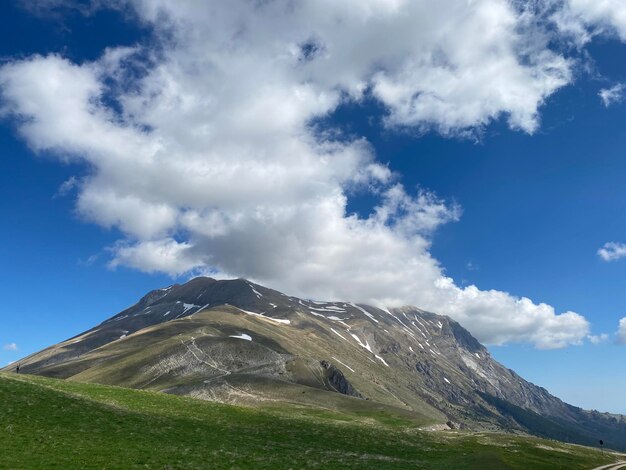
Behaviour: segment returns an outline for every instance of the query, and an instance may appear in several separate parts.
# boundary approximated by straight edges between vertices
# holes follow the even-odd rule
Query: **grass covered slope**
[[[390,407],[400,414],[413,414],[427,424],[447,422],[448,418],[424,400],[410,388],[416,374],[407,374],[405,370],[387,367],[378,361],[373,362],[370,353],[362,347],[340,339],[316,318],[310,319],[307,327],[288,328],[258,316],[249,315],[233,307],[221,306],[192,315],[144,328],[126,337],[109,343],[82,355],[53,365],[37,372],[50,377],[171,393],[222,402],[247,405],[289,402],[339,409]],[[370,399],[358,400],[339,393],[325,381],[320,359],[339,366],[349,383]],[[243,333],[249,335],[251,341],[232,338]],[[338,363],[335,356],[353,367],[348,368]]]
[[[516,468],[585,469],[617,460],[614,456],[591,449],[528,437],[498,434],[420,431],[414,423],[400,419],[388,420],[384,414],[377,416],[325,412],[305,407],[287,406],[270,410],[231,406],[158,393],[11,374],[0,374],[0,468],[277,468],[336,467],[365,468]]]

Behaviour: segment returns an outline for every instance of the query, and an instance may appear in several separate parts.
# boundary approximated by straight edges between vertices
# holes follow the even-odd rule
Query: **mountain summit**
[[[383,409],[442,427],[458,427],[526,432],[572,442],[594,445],[601,437],[610,448],[625,449],[626,435],[625,417],[582,410],[567,404],[498,363],[470,333],[452,319],[412,307],[385,309],[357,303],[312,301],[289,296],[243,279],[220,280],[200,276],[186,283],[151,291],[135,304],[88,331],[20,360],[23,373],[153,390],[225,402],[259,405],[286,401],[312,407],[359,410],[364,413]]]

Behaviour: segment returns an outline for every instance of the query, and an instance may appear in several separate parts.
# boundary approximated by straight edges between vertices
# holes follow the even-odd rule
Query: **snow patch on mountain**
[[[260,299],[264,296],[263,295],[255,289],[255,288],[252,284],[248,283],[249,286],[255,295]]]
[[[333,328],[330,328],[332,332],[336,334],[338,336],[346,341],[348,341],[348,340]]]
[[[241,339],[249,341],[252,341],[252,337],[250,335],[243,333],[239,334],[241,335],[231,335],[228,337],[232,338]]]
[[[241,311],[249,315],[250,315],[262,318],[269,321],[278,323],[283,324],[291,324],[290,320],[286,319],[278,319],[266,316],[262,313],[259,313],[246,310],[242,309],[238,307],[234,307]]]
[[[352,337],[356,340],[359,345],[366,349],[371,353],[373,352],[370,345],[369,346],[369,342],[366,341],[365,343],[362,342],[358,336],[352,333],[350,333]]]
[[[383,363],[386,367],[390,367],[388,363],[380,356],[375,354],[375,357]]]
[[[377,323],[379,323],[379,320],[378,320],[370,313],[363,308],[353,303],[349,304],[354,308],[360,311],[370,318],[372,320]]]
[[[349,366],[337,358],[333,356],[331,356],[332,358],[342,365],[348,369],[352,372],[354,372],[356,371]]]

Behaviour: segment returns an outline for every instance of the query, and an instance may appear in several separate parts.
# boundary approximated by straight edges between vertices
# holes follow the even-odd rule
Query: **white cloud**
[[[578,37],[581,43],[587,42],[593,35],[602,34],[613,34],[619,36],[622,40],[626,40],[626,3],[622,0],[565,0],[563,7],[558,10],[555,16],[557,22],[563,30],[571,33]]]
[[[605,261],[614,261],[626,257],[626,244],[615,242],[606,242],[596,253]]]
[[[605,342],[609,339],[609,335],[605,333],[603,333],[599,335],[588,335],[587,338],[589,342],[595,345],[600,344]]]
[[[608,107],[619,102],[623,101],[625,88],[623,84],[619,83],[609,88],[601,89],[598,94],[601,100],[605,107]]]
[[[19,349],[16,343],[12,342],[14,343],[10,343],[3,345],[2,349],[6,351],[18,351]]]
[[[619,344],[626,344],[626,316],[619,321],[619,325],[618,330],[616,334],[617,336],[617,340]]]
[[[589,331],[588,321],[574,312],[557,313],[551,306],[501,292],[457,286],[430,253],[431,237],[439,225],[459,219],[460,208],[423,189],[409,190],[398,183],[397,176],[378,161],[366,140],[338,135],[338,131],[311,124],[327,116],[345,101],[359,101],[368,93],[386,108],[385,125],[390,128],[434,129],[446,135],[476,132],[493,120],[504,116],[512,128],[533,133],[539,124],[538,110],[546,98],[571,80],[572,62],[548,48],[548,35],[533,18],[504,0],[440,1],[434,9],[430,1],[381,0],[294,2],[287,1],[257,2],[240,1],[196,3],[149,1],[134,2],[139,19],[153,26],[163,49],[158,55],[141,48],[110,49],[99,61],[76,64],[58,55],[36,56],[1,67],[2,112],[18,120],[20,133],[34,150],[51,152],[61,158],[86,162],[93,172],[77,184],[77,210],[86,220],[121,230],[125,238],[113,247],[111,265],[177,274],[207,269],[219,276],[244,276],[296,295],[396,305],[408,303],[455,317],[486,343],[529,342],[543,349],[581,343]],[[345,212],[349,196],[368,192],[379,201],[367,218]],[[108,105],[113,98],[121,112]]]
[[[100,257],[100,253],[96,253],[89,256],[85,259],[80,258],[76,261],[79,266],[86,267],[92,266],[98,259]]]
[[[181,242],[168,238],[168,239],[144,241],[133,245],[122,241],[111,249],[116,257],[108,264],[114,268],[124,265],[148,272],[163,272],[175,275],[181,275],[205,264],[202,256],[193,253],[193,246],[189,243]]]
[[[54,197],[63,197],[67,195],[72,192],[76,188],[77,188],[79,184],[79,180],[76,176],[72,176],[66,180],[60,185],[55,194]]]

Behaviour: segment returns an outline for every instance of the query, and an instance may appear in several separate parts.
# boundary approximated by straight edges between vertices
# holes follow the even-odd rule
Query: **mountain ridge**
[[[219,401],[248,404],[273,403],[285,400],[308,406],[325,406],[325,401],[340,407],[391,407],[398,413],[414,413],[431,422],[473,429],[506,429],[592,445],[602,436],[608,445],[621,450],[626,437],[624,417],[586,411],[565,403],[495,361],[484,346],[455,320],[411,306],[387,309],[351,302],[322,302],[293,297],[243,279],[223,280],[202,277],[149,292],[133,305],[83,333],[21,360],[23,372],[67,379],[149,389]]]

